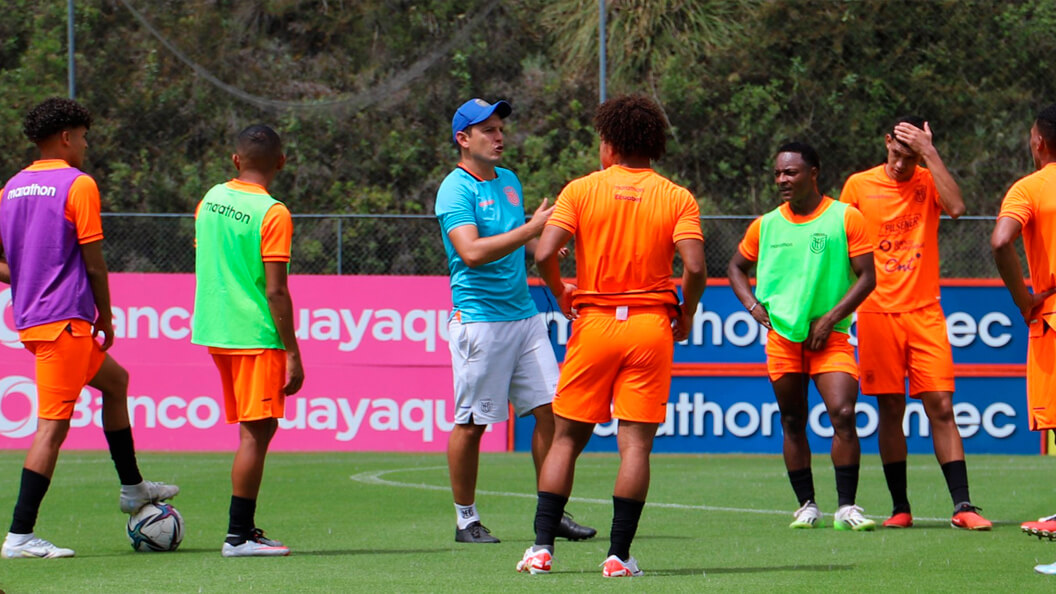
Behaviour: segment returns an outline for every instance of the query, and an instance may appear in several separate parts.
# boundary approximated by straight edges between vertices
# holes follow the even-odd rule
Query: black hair
[[[638,157],[656,160],[662,157],[666,152],[666,144],[667,120],[659,106],[651,99],[642,95],[626,95],[608,100],[598,107],[594,119],[594,126],[602,140],[609,144],[617,154],[623,157]]]
[[[1051,150],[1056,149],[1056,104],[1052,104],[1041,111],[1036,118],[1035,124],[1039,133]]]
[[[261,124],[255,124],[242,129],[237,138],[236,149],[239,156],[253,167],[265,169],[276,167],[282,155],[282,145],[280,137],[271,127]]]
[[[39,104],[27,113],[23,122],[23,132],[28,139],[35,143],[43,142],[54,135],[64,131],[80,127],[91,128],[92,118],[88,110],[74,100],[57,97],[52,97]]]
[[[810,166],[816,168],[820,171],[820,159],[816,150],[810,145],[806,143],[797,141],[793,141],[784,144],[779,147],[775,155],[786,152],[799,154],[806,163]]]

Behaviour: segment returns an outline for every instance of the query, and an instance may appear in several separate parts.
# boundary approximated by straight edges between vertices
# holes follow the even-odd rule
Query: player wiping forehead
[[[69,557],[75,552],[36,537],[33,531],[42,500],[49,487],[61,445],[68,434],[76,400],[86,384],[103,392],[102,422],[104,434],[121,483],[120,509],[131,514],[147,503],[173,497],[180,491],[176,486],[142,480],[137,464],[127,406],[128,373],[105,352],[114,343],[107,269],[103,256],[99,190],[94,180],[82,170],[92,118],[85,108],[73,100],[54,98],[40,103],[26,115],[23,127],[26,137],[37,145],[41,158],[8,181],[0,195],[0,238],[7,259],[0,263],[0,281],[11,283],[15,325],[26,348],[35,355],[38,408],[37,429],[25,461],[11,527],[1,549],[4,558]],[[102,334],[102,346],[93,338]]]

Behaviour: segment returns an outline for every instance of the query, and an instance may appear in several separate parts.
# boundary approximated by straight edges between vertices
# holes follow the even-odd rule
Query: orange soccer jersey
[[[930,171],[918,166],[913,176],[908,182],[899,183],[889,178],[882,163],[874,168],[851,175],[844,186],[840,199],[861,211],[865,218],[868,230],[875,245],[876,288],[859,307],[859,312],[907,312],[939,301],[939,257],[937,231],[942,208],[939,199],[939,195]]]
[[[1011,218],[1021,224],[1026,258],[1034,291],[1041,292],[1056,286],[1056,208],[1056,163],[1050,163],[1040,170],[1017,181],[1008,192],[1003,200],[999,216]],[[1045,299],[1040,309],[1040,320],[1030,320],[1027,362],[1027,394],[1031,430],[1056,429],[1056,367],[1053,362],[1056,347],[1056,294]]]
[[[583,316],[576,321],[552,407],[556,415],[585,422],[607,422],[612,416],[629,421],[656,423],[664,421],[670,387],[673,349],[670,309],[678,303],[671,271],[676,242],[688,239],[702,240],[698,207],[691,193],[649,169],[631,169],[616,165],[571,182],[560,194],[555,211],[547,223],[574,233],[576,241],[577,290],[572,300]]]
[[[649,169],[632,169],[615,165],[570,182],[558,197],[555,210],[548,223],[575,234],[577,290],[573,297],[574,304],[589,303],[597,305],[654,304],[678,304],[672,277],[672,263],[676,242],[686,239],[703,239],[697,203],[690,192]]]

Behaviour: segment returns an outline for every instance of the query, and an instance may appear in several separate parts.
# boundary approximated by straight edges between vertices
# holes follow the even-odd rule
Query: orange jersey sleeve
[[[279,203],[272,206],[267,212],[262,223],[262,233],[261,254],[263,262],[289,262],[290,258],[293,229],[292,218],[288,209],[284,204]]]
[[[65,211],[65,218],[75,224],[79,244],[83,245],[104,239],[101,221],[101,201],[98,187],[94,179],[87,175],[80,175],[73,183],[69,191]]]
[[[748,260],[754,262],[758,262],[761,225],[762,216],[752,221],[738,247],[741,254]]]
[[[1030,195],[1024,191],[1021,184],[1015,184],[1008,192],[1002,201],[998,217],[1008,217],[1018,222],[1021,226],[1026,227],[1033,217],[1034,209],[1034,202]]]
[[[576,180],[565,187],[561,192],[556,200],[555,209],[548,220],[546,225],[553,225],[575,234],[577,227],[578,219],[576,206],[572,203],[576,202],[580,193],[576,189]]]
[[[678,197],[680,204],[680,210],[673,234],[672,241],[676,242],[687,239],[696,239],[703,240],[703,235],[701,227],[699,208],[694,198],[688,191],[684,191]]]
[[[848,253],[851,258],[874,251],[873,243],[868,232],[865,217],[858,209],[851,206],[846,209],[844,220],[848,244]]]

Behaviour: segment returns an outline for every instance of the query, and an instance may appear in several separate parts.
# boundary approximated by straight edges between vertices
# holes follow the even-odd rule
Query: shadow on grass
[[[818,572],[849,571],[855,569],[854,565],[786,565],[782,566],[750,567],[730,567],[687,569],[645,569],[645,576],[683,576],[717,574],[741,574],[764,573],[792,571],[807,572]]]
[[[342,556],[365,555],[390,555],[413,554],[444,553],[450,553],[450,548],[437,548],[435,549],[342,549],[309,551],[297,549],[292,550],[291,556]]]

